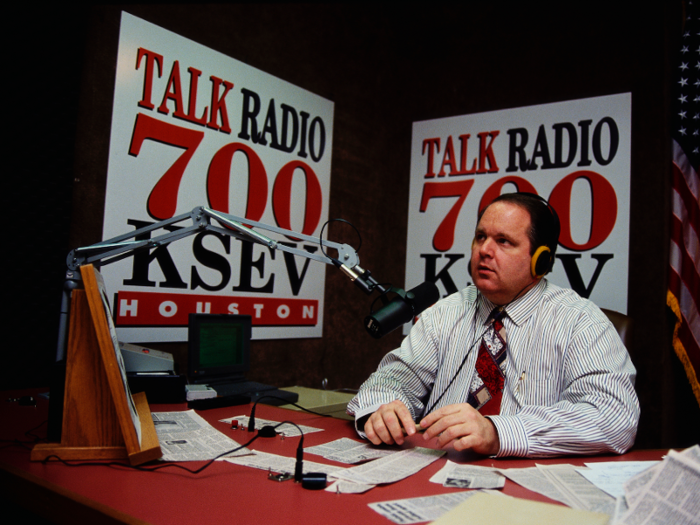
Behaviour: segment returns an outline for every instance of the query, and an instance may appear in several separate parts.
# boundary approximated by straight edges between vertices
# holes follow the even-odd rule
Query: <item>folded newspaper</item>
[[[237,456],[252,454],[250,450],[246,448],[239,449],[239,443],[217,430],[193,410],[173,412],[153,412],[152,417],[163,455],[162,460],[167,461],[187,461],[210,460],[228,451],[238,450],[231,454]]]

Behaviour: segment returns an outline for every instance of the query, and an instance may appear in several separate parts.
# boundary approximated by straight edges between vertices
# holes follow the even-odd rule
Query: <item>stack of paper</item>
[[[625,495],[621,500],[625,508],[615,523],[619,525],[640,525],[649,523],[700,524],[700,465],[700,446],[696,445],[680,453],[671,450],[663,461],[628,480],[624,486]]]

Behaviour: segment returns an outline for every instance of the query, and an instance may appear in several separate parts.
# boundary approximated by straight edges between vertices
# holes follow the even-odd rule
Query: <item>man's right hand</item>
[[[369,417],[364,426],[364,431],[370,441],[375,445],[386,444],[392,445],[393,444],[401,445],[404,441],[404,433],[410,436],[416,433],[416,426],[408,409],[403,402],[396,400],[393,402],[383,405]]]

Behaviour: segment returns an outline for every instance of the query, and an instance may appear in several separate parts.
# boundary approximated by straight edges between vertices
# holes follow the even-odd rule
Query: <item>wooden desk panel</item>
[[[323,491],[308,491],[292,481],[279,483],[267,480],[267,472],[218,461],[197,476],[174,467],[154,472],[143,472],[124,467],[91,466],[69,467],[54,462],[46,464],[29,462],[29,450],[14,445],[0,449],[1,485],[6,495],[42,515],[61,523],[142,523],[166,524],[187,523],[232,523],[255,524],[279,521],[309,525],[373,523],[390,523],[386,519],[370,509],[368,503],[451,492],[455,491],[428,481],[444,464],[445,460],[441,459],[415,475],[398,483],[378,487],[362,495],[340,495]],[[327,430],[305,436],[304,447],[321,444],[342,437],[356,437],[352,423],[258,404],[256,417],[279,421],[287,420]],[[37,408],[23,407],[5,401],[3,396],[0,414],[4,423],[0,438],[27,440],[24,432],[40,424],[46,417],[48,402],[39,398]],[[233,430],[217,420],[239,415],[249,415],[250,406],[238,406],[200,412],[213,426],[242,444],[252,437],[246,430]],[[536,461],[545,464],[565,462],[580,465],[587,461],[643,460],[660,458],[664,451],[636,451],[623,456],[571,457]],[[252,444],[252,449],[294,457],[299,438],[260,438]],[[509,467],[527,467],[535,465],[535,460],[470,459],[468,454],[449,451],[447,457],[454,461],[470,461],[477,465]],[[503,492],[513,496],[552,502],[508,480]],[[184,405],[153,405],[152,411],[184,410]],[[335,464],[315,455],[305,454],[305,460]],[[414,436],[409,443],[425,447],[422,436]],[[204,462],[190,462],[183,464],[193,470]],[[46,427],[41,427],[34,433],[44,436]]]

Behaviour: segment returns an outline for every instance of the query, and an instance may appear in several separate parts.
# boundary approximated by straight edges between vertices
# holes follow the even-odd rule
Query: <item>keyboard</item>
[[[212,384],[208,385],[217,392],[218,396],[224,397],[229,396],[250,394],[260,392],[275,390],[275,387],[253,381],[243,381],[234,383],[220,384],[221,385]]]

